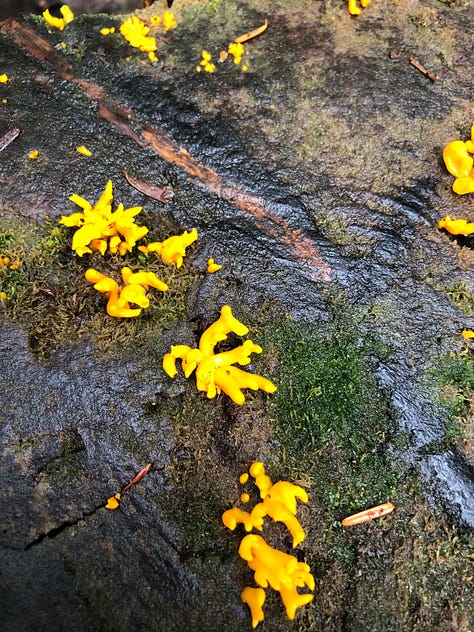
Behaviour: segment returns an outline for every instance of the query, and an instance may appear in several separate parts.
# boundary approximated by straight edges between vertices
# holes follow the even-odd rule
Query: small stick
[[[264,24],[242,35],[235,38],[234,43],[242,43],[247,41],[257,36],[266,30],[268,23],[268,19],[264,19]]]
[[[152,465],[151,463],[148,463],[123,489],[122,492],[125,492],[142,479],[149,471]]]
[[[362,523],[381,517],[390,513],[396,508],[392,503],[388,502],[377,506],[352,515],[342,520],[341,524],[344,526],[350,526]]]
[[[172,200],[174,195],[172,187],[168,185],[162,188],[145,183],[130,176],[126,171],[122,171],[122,175],[125,177],[129,184],[145,195],[161,202],[164,204],[168,203]]]
[[[414,58],[410,56],[409,61],[412,66],[413,66],[423,74],[426,76],[433,82],[437,80],[437,77],[426,69],[423,65]]]
[[[2,137],[0,139],[0,151],[4,150],[11,142],[17,138],[20,132],[20,128],[14,128],[8,132]]]

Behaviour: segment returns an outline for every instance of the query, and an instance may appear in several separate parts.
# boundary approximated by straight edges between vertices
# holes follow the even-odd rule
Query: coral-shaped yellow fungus
[[[474,192],[474,159],[472,155],[474,152],[474,124],[471,128],[471,139],[467,141],[456,140],[449,143],[443,150],[443,157],[447,170],[456,178],[452,187],[454,192],[461,195]]]
[[[233,56],[234,63],[236,64],[240,64],[242,57],[244,53],[244,48],[242,44],[241,43],[231,42],[228,46],[228,53]]]
[[[263,588],[258,587],[258,588],[246,586],[242,592],[241,596],[242,602],[247,604],[250,608],[252,620],[252,627],[256,628],[259,622],[264,620],[263,604],[264,605],[266,596]]]
[[[68,227],[78,227],[72,239],[72,248],[79,256],[97,249],[103,256],[108,249],[113,255],[118,252],[121,256],[132,250],[138,241],[148,233],[148,228],[135,224],[135,216],[142,211],[142,207],[136,207],[125,209],[120,202],[116,210],[112,211],[113,196],[112,191],[112,182],[108,181],[103,193],[94,206],[80,196],[75,194],[68,198],[84,210],[67,216],[62,216],[60,223]]]
[[[100,33],[105,36],[107,35],[114,34],[116,29],[114,28],[116,27],[105,27],[100,29]]]
[[[361,9],[358,5],[356,0],[348,0],[348,10],[351,15],[358,15],[361,13]],[[367,7],[370,3],[371,0],[360,0],[360,4],[362,8],[363,8]]]
[[[297,505],[297,498],[307,504],[308,496],[305,490],[299,486],[282,480],[272,485],[271,478],[266,475],[263,463],[255,461],[250,468],[250,473],[259,489],[263,502],[256,504],[250,513],[234,507],[223,513],[222,520],[227,528],[234,530],[238,523],[242,523],[247,533],[253,529],[262,530],[265,516],[269,516],[272,520],[282,522],[288,529],[293,539],[293,547],[295,547],[305,539],[305,532],[301,525],[296,517]]]
[[[74,14],[70,7],[66,5],[62,5],[59,10],[63,18],[58,18],[53,16],[48,10],[44,11],[42,15],[48,25],[49,25],[60,30],[63,30],[67,24],[74,20]]]
[[[469,222],[464,219],[453,219],[448,215],[438,221],[438,227],[443,228],[452,234],[457,235],[466,235],[474,234],[474,222]]]
[[[243,404],[246,399],[241,389],[263,390],[269,393],[276,391],[276,386],[264,377],[246,372],[234,366],[236,363],[244,366],[250,363],[250,354],[255,353],[262,353],[262,348],[247,339],[242,345],[231,350],[215,354],[214,349],[217,343],[225,340],[230,332],[243,336],[248,333],[248,328],[233,316],[231,308],[226,305],[222,307],[219,319],[210,326],[201,336],[198,349],[194,349],[186,345],[180,345],[172,346],[170,352],[163,356],[163,367],[166,373],[172,378],[177,374],[176,360],[181,359],[185,377],[188,378],[195,369],[196,373],[196,384],[199,391],[203,391],[207,393],[208,398],[213,398],[223,390],[236,404]]]
[[[250,569],[254,571],[254,581],[263,588],[270,587],[280,592],[287,615],[290,619],[294,619],[297,608],[312,602],[313,594],[301,594],[296,590],[306,586],[310,590],[314,590],[315,584],[309,565],[298,561],[296,557],[271,547],[259,534],[249,534],[242,539],[239,549],[239,555],[247,562]]]
[[[134,15],[127,19],[120,27],[120,32],[124,38],[128,41],[131,46],[139,49],[143,52],[147,53],[156,51],[157,49],[156,39],[148,35],[150,28],[141,20],[136,16]]]
[[[182,235],[171,236],[162,242],[152,242],[145,246],[139,246],[138,249],[145,253],[155,252],[161,258],[163,262],[180,268],[183,263],[183,259],[186,254],[186,248],[198,239],[197,229],[194,229],[189,232],[184,231]]]
[[[308,565],[298,561],[297,558],[269,546],[261,536],[251,534],[244,537],[240,544],[239,555],[248,562],[249,567],[254,571],[254,579],[260,588],[246,587],[241,594],[241,600],[249,606],[252,618],[252,627],[256,627],[264,619],[263,608],[265,597],[263,589],[269,586],[280,592],[288,617],[294,619],[298,607],[305,605],[312,600],[313,594],[300,594],[297,589],[306,587],[314,591],[315,583]],[[249,514],[237,507],[225,511],[222,517],[223,524],[233,531],[238,523],[242,523],[247,533],[254,529],[262,531],[263,525],[263,517],[267,515],[274,520],[283,521],[293,535],[293,546],[299,544],[305,537],[305,533],[296,517],[297,499],[307,502],[309,497],[302,488],[286,481],[279,481],[273,485],[262,462],[253,462],[248,470],[259,490],[263,502],[257,504]],[[239,480],[244,484],[247,480],[246,475],[242,475]]]
[[[134,273],[127,266],[122,269],[122,277],[124,284],[123,288],[113,279],[91,268],[86,271],[85,277],[89,282],[94,283],[94,288],[104,295],[108,299],[107,306],[107,312],[110,316],[119,318],[128,317],[135,317],[141,314],[141,309],[149,306],[149,300],[145,293],[150,286],[165,292],[169,287],[163,282],[152,272],[141,271]],[[137,308],[131,308],[130,303],[140,306]]]
[[[168,30],[172,28],[177,24],[173,14],[170,10],[165,10],[163,14],[162,21],[162,25],[165,30]]]

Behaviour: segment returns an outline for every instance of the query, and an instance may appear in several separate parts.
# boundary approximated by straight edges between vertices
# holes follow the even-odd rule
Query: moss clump
[[[387,499],[395,492],[397,473],[391,466],[387,454],[388,441],[394,431],[393,413],[384,394],[380,390],[370,366],[369,357],[375,351],[373,343],[361,340],[352,334],[334,329],[330,334],[315,332],[313,326],[287,323],[277,329],[274,341],[280,364],[279,389],[272,399],[274,409],[276,434],[290,468],[316,481],[327,507],[333,511],[341,505],[348,509]]]

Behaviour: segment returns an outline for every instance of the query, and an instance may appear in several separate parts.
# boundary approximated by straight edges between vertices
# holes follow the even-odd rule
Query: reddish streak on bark
[[[196,161],[187,150],[178,145],[171,137],[143,121],[135,120],[134,130],[129,122],[134,112],[110,100],[104,89],[76,75],[73,68],[65,58],[61,55],[45,40],[40,37],[32,30],[13,19],[8,19],[0,23],[0,33],[6,35],[36,58],[52,67],[61,78],[80,86],[98,106],[98,114],[117,128],[125,135],[131,138],[141,147],[150,147],[164,160],[180,167],[201,186],[231,203],[244,213],[252,216],[257,227],[275,240],[283,243],[297,255],[299,263],[309,269],[313,278],[327,282],[330,280],[330,267],[322,259],[312,241],[300,230],[291,228],[287,220],[271,212],[263,199],[245,192],[230,180],[221,178],[216,172]],[[141,128],[141,133],[134,131]]]

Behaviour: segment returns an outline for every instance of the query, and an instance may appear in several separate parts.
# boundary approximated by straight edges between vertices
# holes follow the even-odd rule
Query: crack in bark
[[[47,64],[55,70],[59,77],[81,87],[91,99],[97,103],[98,115],[114,126],[122,133],[132,139],[141,147],[149,147],[164,160],[179,167],[200,186],[220,197],[237,208],[242,213],[251,217],[256,228],[278,242],[286,245],[299,265],[305,268],[312,280],[327,282],[331,281],[331,270],[329,265],[323,260],[311,239],[300,229],[292,228],[288,220],[272,212],[265,200],[241,189],[232,181],[222,177],[208,167],[199,163],[187,150],[183,148],[164,132],[139,119],[134,118],[134,127],[129,123],[135,112],[116,103],[109,98],[104,88],[84,79],[76,74],[71,64],[45,40],[39,36],[32,30],[13,19],[8,19],[0,23],[0,33],[8,37],[38,60]]]
[[[56,527],[54,527],[48,531],[43,533],[38,536],[33,540],[26,545],[23,550],[27,551],[36,546],[40,544],[47,538],[52,539],[64,531],[69,527],[77,525],[80,521],[85,519],[95,514],[99,509],[104,508],[104,504],[98,506],[87,512],[82,513],[78,518],[66,520]]]

